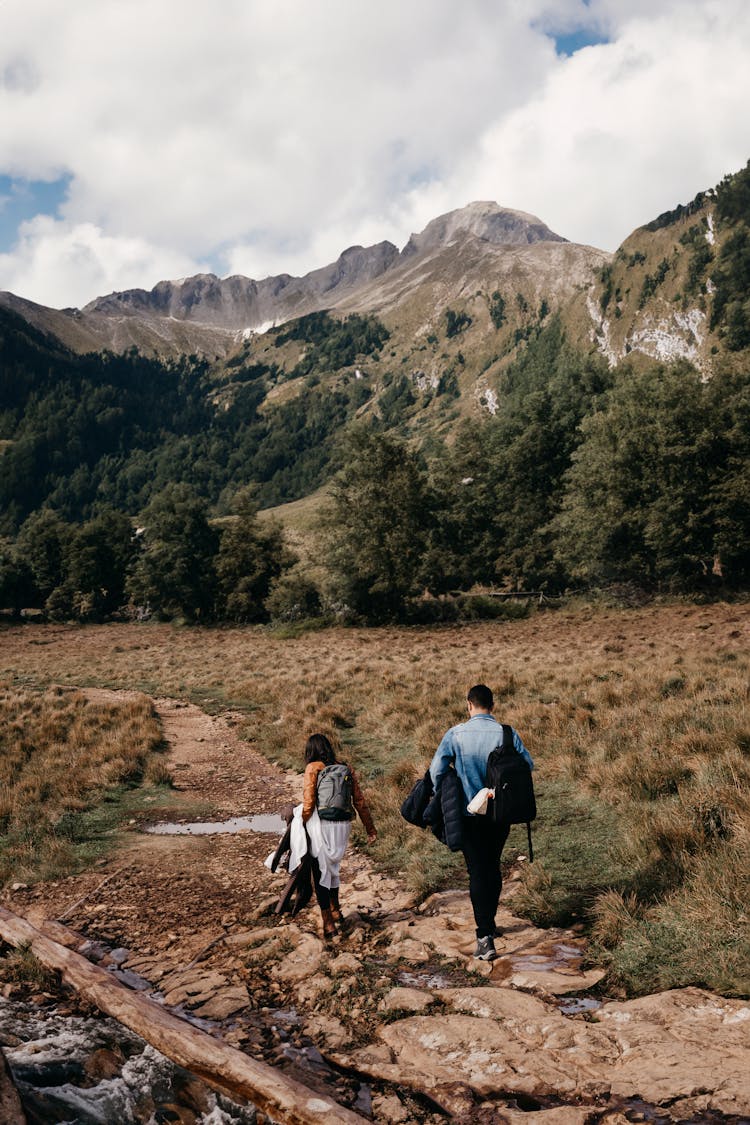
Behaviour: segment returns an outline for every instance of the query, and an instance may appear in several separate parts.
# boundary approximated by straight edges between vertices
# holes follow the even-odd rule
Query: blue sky
[[[554,41],[557,54],[561,56],[568,57],[586,47],[600,45],[610,41],[607,36],[593,28],[581,28],[563,34],[559,33],[551,36]]]
[[[745,0],[467,0],[314,0],[223,0],[218,8],[197,0],[32,0],[0,0],[0,288],[57,307],[83,304],[101,294],[207,270],[259,278],[283,272],[299,274],[333,261],[346,246],[389,240],[401,246],[435,216],[481,198],[533,213],[566,238],[612,250],[636,227],[744,165],[750,155],[750,4]]]
[[[39,214],[56,215],[67,193],[70,182],[70,176],[65,176],[50,182],[40,181],[31,181],[0,174],[0,251],[9,250],[17,240],[19,227],[22,222]]]

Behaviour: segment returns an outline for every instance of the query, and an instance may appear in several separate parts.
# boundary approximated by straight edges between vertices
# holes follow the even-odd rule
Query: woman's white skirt
[[[338,888],[340,884],[340,865],[346,851],[351,831],[351,821],[322,821],[314,812],[306,824],[310,840],[312,853],[318,861],[321,873],[321,885],[328,889]]]
[[[288,869],[291,874],[298,866],[307,851],[307,842],[309,837],[311,854],[318,860],[321,873],[321,885],[330,890],[340,886],[340,865],[347,847],[351,830],[351,821],[322,821],[314,809],[305,826],[302,821],[302,804],[295,807],[291,828],[291,849]],[[269,868],[275,853],[272,853],[265,862]]]

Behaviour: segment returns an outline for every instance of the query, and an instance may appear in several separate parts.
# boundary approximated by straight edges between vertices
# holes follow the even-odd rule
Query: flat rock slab
[[[210,1020],[223,1020],[247,1007],[249,1002],[249,996],[247,990],[244,986],[232,986],[221,989],[205,1003],[194,1009],[194,1014],[199,1017]]]
[[[285,984],[294,984],[304,980],[318,971],[323,957],[324,946],[321,940],[312,935],[305,934],[297,945],[273,970],[273,976]]]
[[[489,985],[472,988],[435,990],[448,1009],[446,1015],[414,1015],[380,1028],[377,1042],[353,1054],[352,1061],[366,1073],[416,1088],[435,1092],[461,1081],[482,1097],[513,1092],[527,1095],[595,1098],[611,1094],[624,1098],[637,1097],[656,1105],[679,1101],[686,1107],[742,1116],[750,1114],[750,1003],[723,999],[699,989],[684,989],[626,1002],[605,1004],[597,1013],[596,1022],[570,1019],[539,997]]]
[[[606,974],[604,970],[594,969],[583,972],[571,973],[564,973],[555,971],[523,972],[511,972],[503,982],[513,988],[543,991],[552,995],[563,996],[567,994],[587,991],[593,988],[604,979]]]
[[[602,970],[583,970],[581,966],[585,943],[570,930],[541,930],[513,915],[502,901],[497,914],[497,923],[502,932],[495,940],[498,959],[492,966],[478,970],[498,985],[539,990],[554,995],[586,991],[605,977]],[[433,894],[413,916],[395,921],[386,928],[391,941],[390,956],[417,963],[427,960],[426,950],[451,959],[471,959],[476,943],[474,921],[468,892],[453,891]]]
[[[644,1100],[656,1103],[670,1099],[709,1095],[708,1108],[728,1114],[750,1115],[750,1006],[748,1002],[725,999],[695,987],[657,994],[632,1001],[604,1005],[597,1013],[600,1027],[617,1042],[622,1054],[612,1074],[612,1092],[628,1097],[636,1088]]]
[[[436,1000],[434,994],[430,992],[408,987],[394,987],[387,993],[380,1005],[381,1009],[385,1011],[400,1011],[421,1012]]]

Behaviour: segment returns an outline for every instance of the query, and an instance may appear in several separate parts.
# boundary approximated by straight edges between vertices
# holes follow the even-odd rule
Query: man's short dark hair
[[[494,705],[494,701],[493,694],[490,688],[483,684],[472,686],[467,695],[467,702],[480,709],[487,711],[491,711]]]

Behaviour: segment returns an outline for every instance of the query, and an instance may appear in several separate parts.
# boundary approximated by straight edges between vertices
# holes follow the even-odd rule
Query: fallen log
[[[255,1060],[189,1024],[143,994],[133,992],[106,971],[43,933],[25,919],[0,906],[0,938],[15,946],[26,945],[47,968],[59,971],[64,980],[103,1011],[143,1038],[168,1058],[193,1073],[214,1089],[226,1095],[243,1097],[282,1125],[361,1124],[365,1119],[262,1062]]]

